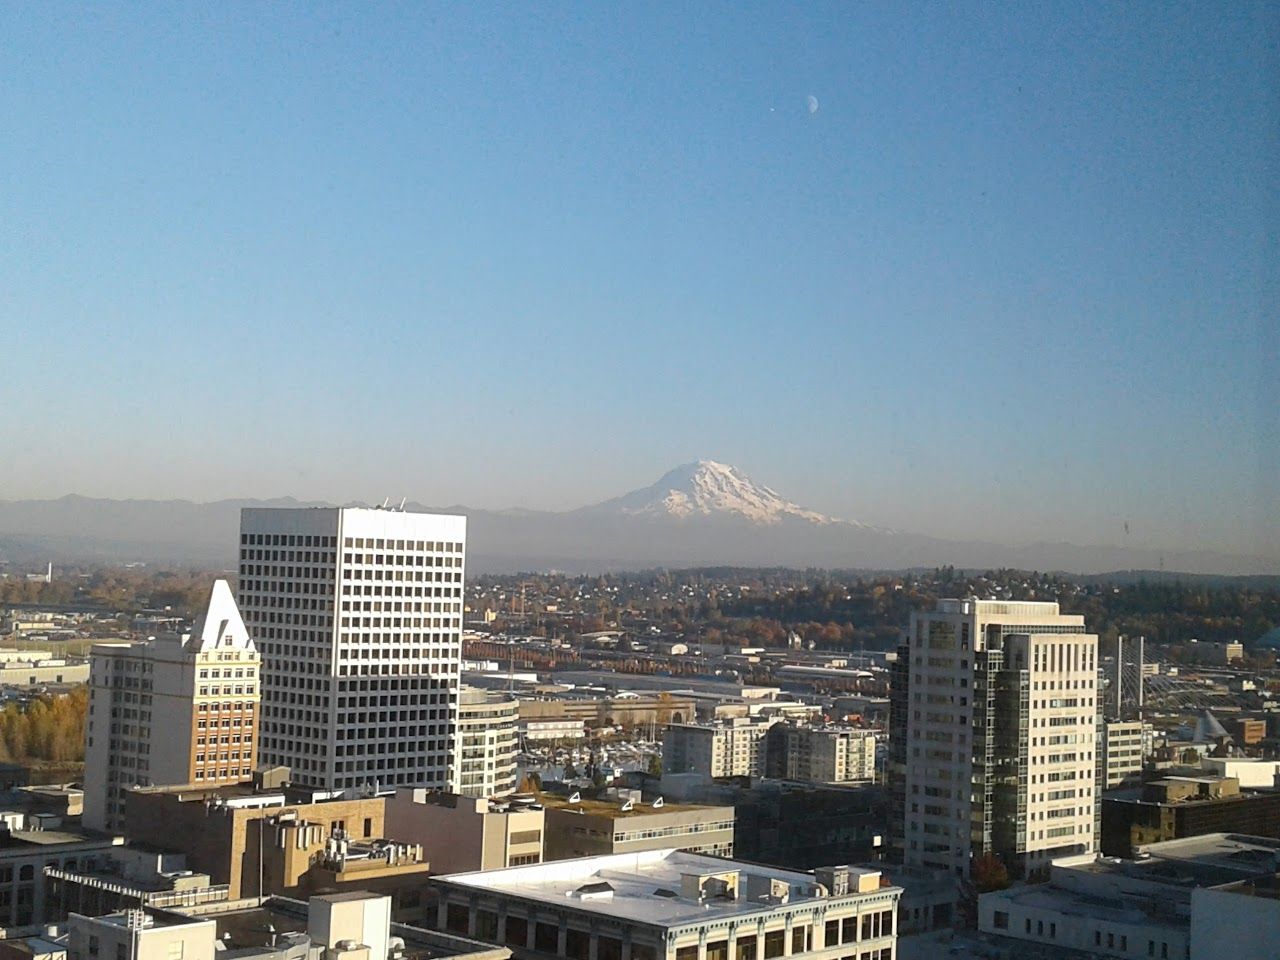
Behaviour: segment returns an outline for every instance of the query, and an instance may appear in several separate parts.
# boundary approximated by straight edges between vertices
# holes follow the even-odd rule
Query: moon
[[[819,102],[816,96],[811,94],[806,97],[808,114],[813,115],[817,113],[819,109]]]

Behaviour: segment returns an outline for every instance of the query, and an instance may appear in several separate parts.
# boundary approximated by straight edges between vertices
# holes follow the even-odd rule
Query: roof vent
[[[599,881],[584,884],[573,891],[572,896],[582,900],[611,899],[615,891],[611,884],[606,881]]]

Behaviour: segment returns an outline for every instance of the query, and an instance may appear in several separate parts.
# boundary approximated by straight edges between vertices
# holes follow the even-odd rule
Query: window
[[[803,926],[793,926],[792,933],[792,939],[791,954],[797,954],[806,952],[810,949],[809,944],[809,932],[810,928],[807,924]]]
[[[737,941],[737,955],[736,960],[757,960],[757,939],[755,935],[740,936]],[[633,959],[634,957],[634,947],[633,949]]]
[[[783,957],[785,950],[785,930],[767,931],[764,938],[764,960],[773,960],[778,957]]]
[[[528,923],[527,918],[508,915],[506,922],[505,935],[504,939],[507,945],[523,948],[527,946],[528,936]]]
[[[1009,916],[1007,912],[1001,911],[995,911],[993,917],[993,926],[997,929],[1008,929],[1009,923]]]
[[[720,941],[708,942],[706,946],[705,960],[729,960],[728,940],[718,940]]]
[[[834,945],[839,943],[839,920],[829,920],[825,922],[824,935],[824,945],[829,946]]]
[[[446,913],[446,927],[449,933],[468,934],[469,912],[466,906],[458,904],[449,904]]]
[[[535,927],[535,949],[539,951],[554,954],[559,952],[559,931],[558,926],[546,923],[538,922]]]
[[[498,919],[497,914],[489,910],[479,909],[476,914],[475,936],[483,941],[497,942],[498,926]]]
[[[676,951],[676,960],[698,960],[699,948],[695,943],[694,945],[679,947]]]
[[[566,933],[566,939],[564,955],[571,960],[589,960],[590,932],[570,928]],[[696,960],[696,952],[694,959]]]

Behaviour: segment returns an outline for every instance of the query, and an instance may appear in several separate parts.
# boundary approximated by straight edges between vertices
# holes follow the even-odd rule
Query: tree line
[[[81,686],[64,695],[39,697],[24,703],[10,702],[0,712],[0,759],[12,762],[46,761],[79,762],[84,759],[88,688]]]

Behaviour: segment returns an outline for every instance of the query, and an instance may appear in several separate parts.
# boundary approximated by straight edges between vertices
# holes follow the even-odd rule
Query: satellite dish
[[[658,796],[653,802],[651,806],[655,809],[662,808],[664,805],[664,799],[662,796]]]
[[[621,805],[621,812],[628,812],[634,809],[634,803],[633,799],[628,799]]]
[[[581,793],[576,791],[568,797],[568,802],[571,804],[576,804],[581,802]]]

